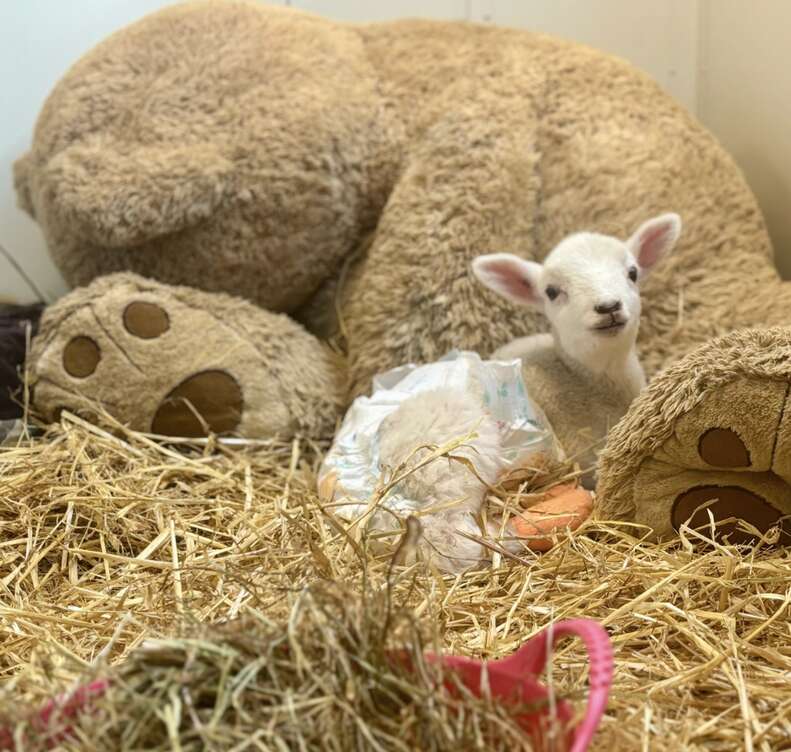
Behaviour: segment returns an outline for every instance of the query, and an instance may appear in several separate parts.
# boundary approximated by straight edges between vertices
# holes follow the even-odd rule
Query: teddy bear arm
[[[537,331],[539,317],[515,312],[509,304],[476,283],[469,266],[476,255],[504,248],[512,249],[531,259],[539,256],[529,239],[540,192],[539,157],[528,134],[535,119],[530,101],[513,102],[494,97],[491,102],[479,101],[476,108],[453,111],[429,130],[414,151],[390,197],[367,255],[349,281],[344,296],[343,314],[349,338],[352,394],[365,393],[374,374],[407,362],[428,362],[453,349],[470,349],[486,355],[511,338]]]
[[[608,437],[601,459],[596,512],[599,519],[624,521],[647,527],[657,538],[671,538],[682,530],[690,538],[710,535],[732,543],[749,543],[763,538],[769,544],[791,545],[791,506],[789,488],[791,481],[791,413],[789,403],[791,332],[787,327],[739,330],[697,348],[655,378]]]

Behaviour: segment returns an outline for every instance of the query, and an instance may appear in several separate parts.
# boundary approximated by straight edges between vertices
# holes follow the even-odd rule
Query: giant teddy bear
[[[583,229],[626,236],[645,218],[669,209],[681,213],[685,228],[679,249],[647,283],[640,349],[650,375],[695,350],[657,378],[611,435],[602,463],[599,514],[649,523],[658,535],[670,534],[710,496],[715,517],[726,518],[736,510],[762,533],[789,534],[781,517],[791,511],[791,411],[785,411],[791,377],[791,336],[785,328],[712,339],[733,330],[786,323],[791,316],[791,287],[779,279],[761,214],[738,169],[714,138],[652,81],[619,59],[547,36],[481,25],[416,21],[347,26],[288,9],[231,0],[190,3],[163,10],[112,35],[71,67],[44,104],[29,151],[15,166],[19,203],[39,222],[56,263],[76,290],[47,310],[30,359],[34,401],[46,417],[98,403],[135,429],[188,436],[209,430],[254,436],[329,435],[349,399],[368,390],[373,374],[409,361],[429,362],[455,347],[488,353],[512,337],[534,333],[542,322],[515,310],[475,284],[468,268],[474,255],[504,249],[539,261],[565,234]],[[341,339],[345,354],[327,343]]]

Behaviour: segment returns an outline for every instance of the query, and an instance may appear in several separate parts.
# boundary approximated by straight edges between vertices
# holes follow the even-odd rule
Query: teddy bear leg
[[[733,543],[748,543],[763,538],[766,544],[791,545],[791,373],[781,358],[775,362],[766,358],[766,351],[778,348],[778,342],[762,342],[757,332],[732,335],[734,346],[719,346],[716,342],[677,364],[653,383],[611,435],[601,463],[597,517],[611,519],[625,518],[650,527],[658,538],[671,538],[687,527],[707,536]],[[788,341],[791,332],[781,335]]]
[[[352,394],[366,393],[375,374],[408,362],[431,362],[453,349],[468,349],[487,355],[512,337],[536,332],[540,326],[538,317],[528,313],[515,314],[510,305],[475,282],[468,267],[477,254],[505,248],[518,250],[527,257],[537,257],[531,230],[540,183],[537,167],[539,156],[528,134],[535,115],[528,96],[512,101],[493,95],[491,103],[478,91],[475,115],[465,110],[449,114],[431,129],[413,154],[388,202],[367,255],[350,276],[344,294],[343,317],[348,331]]]
[[[136,430],[169,436],[196,437],[211,433],[260,438],[289,437],[299,433],[319,438],[331,435],[342,406],[345,374],[335,354],[285,315],[272,314],[236,297],[159,284],[129,273],[106,276],[83,288],[78,288],[46,310],[31,353],[33,408],[45,418],[53,420],[61,409],[91,416],[99,405],[120,422]]]

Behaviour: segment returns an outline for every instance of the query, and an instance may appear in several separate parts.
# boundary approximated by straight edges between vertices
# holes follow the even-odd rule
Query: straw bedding
[[[31,708],[50,695],[98,675],[113,675],[115,689],[79,727],[73,749],[520,749],[515,730],[502,706],[433,690],[435,678],[417,659],[423,648],[490,657],[509,654],[535,632],[555,620],[579,615],[600,620],[612,635],[617,663],[611,702],[594,747],[601,749],[775,750],[791,739],[791,626],[791,558],[787,551],[704,546],[690,530],[681,542],[659,545],[641,541],[642,529],[624,524],[587,523],[545,555],[496,560],[497,570],[443,578],[421,566],[395,567],[392,556],[374,552],[359,527],[342,526],[319,503],[313,488],[321,448],[304,444],[164,445],[144,435],[92,426],[67,413],[43,436],[0,451],[0,716],[18,720],[20,703]],[[580,704],[585,696],[585,658],[582,646],[571,642],[556,652],[546,681]],[[387,660],[386,650],[406,648],[418,664],[414,676]],[[38,748],[31,736],[25,749]]]

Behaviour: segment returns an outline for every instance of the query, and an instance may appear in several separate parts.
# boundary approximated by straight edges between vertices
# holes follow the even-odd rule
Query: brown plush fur
[[[597,51],[527,32],[471,24],[414,21],[348,26],[286,9],[229,0],[192,3],[161,11],[115,34],[80,60],[54,89],[39,118],[31,151],[17,163],[15,176],[21,204],[39,220],[58,266],[72,284],[84,284],[103,274],[130,270],[165,283],[198,287],[201,293],[149,283],[135,277],[107,278],[53,306],[35,353],[36,398],[51,409],[57,398],[99,397],[133,425],[148,426],[161,400],[187,376],[214,366],[226,330],[240,346],[239,362],[223,356],[259,416],[239,425],[246,433],[298,425],[327,432],[339,383],[348,375],[351,396],[367,391],[373,374],[406,362],[434,360],[453,347],[489,353],[512,338],[541,330],[539,317],[515,311],[473,282],[469,264],[477,254],[507,250],[538,261],[566,234],[587,229],[623,237],[646,217],[666,211],[680,212],[686,230],[673,256],[646,281],[639,347],[649,375],[710,338],[740,327],[786,323],[791,305],[791,286],[779,280],[761,214],[737,167],[706,130],[647,78],[626,63]],[[700,376],[689,367],[732,374],[734,352],[725,340],[706,348],[656,382],[612,437],[604,471],[602,513],[611,516],[635,515],[634,474],[673,432],[673,422],[726,379]],[[159,340],[116,349],[84,383],[63,373],[64,351],[72,337],[115,338],[122,307],[141,292],[180,312],[176,351]],[[288,312],[327,336],[336,302],[348,336],[349,371],[333,363],[314,336],[267,311]],[[766,342],[779,379],[789,377],[775,360],[783,333],[747,337],[745,343]],[[729,398],[721,407],[738,425],[740,400]],[[692,445],[673,462],[691,471]],[[543,407],[552,413],[564,395],[554,394]],[[667,511],[664,490],[651,503]],[[213,293],[241,295],[246,304]]]

